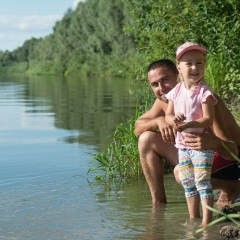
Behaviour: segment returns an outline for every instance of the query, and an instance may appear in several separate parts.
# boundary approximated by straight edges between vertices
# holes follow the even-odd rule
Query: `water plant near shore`
[[[108,179],[120,177],[123,178],[128,178],[136,176],[142,175],[142,172],[140,164],[139,159],[137,144],[137,139],[135,135],[134,136],[134,131],[135,121],[138,115],[138,111],[136,109],[136,115],[128,120],[126,120],[118,125],[117,125],[116,129],[112,134],[112,140],[105,152],[100,153],[95,156],[94,160],[98,162],[97,167],[93,167],[89,169],[89,172],[101,170],[104,174],[100,176],[96,176],[96,179]]]

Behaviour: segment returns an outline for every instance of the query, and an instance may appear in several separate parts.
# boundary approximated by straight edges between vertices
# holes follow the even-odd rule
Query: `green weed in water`
[[[224,221],[228,219],[232,222],[238,226],[240,226],[240,222],[239,222],[234,219],[238,219],[240,218],[240,214],[233,213],[231,214],[227,214],[223,212],[213,208],[207,205],[203,202],[203,206],[204,205],[210,210],[215,213],[222,215],[223,216],[211,222],[204,227],[197,230],[196,229],[196,233],[202,232],[204,230],[209,227],[213,226],[218,223]],[[236,161],[240,163],[240,158],[239,158],[235,155],[232,153],[229,150],[224,143],[222,143],[225,149],[230,152]]]
[[[138,111],[136,111],[136,116],[133,117],[126,121],[117,125],[116,130],[112,134],[112,141],[106,151],[102,153],[97,154],[93,159],[98,162],[98,166],[88,171],[95,171],[99,170],[104,172],[104,176],[98,177],[100,176],[95,177],[98,179],[109,179],[119,177],[128,178],[132,178],[136,176],[142,175],[142,172],[140,164],[137,144],[138,140],[134,134],[134,128],[136,119],[139,115]]]
[[[223,216],[219,218],[206,225],[205,227],[201,228],[200,228],[195,232],[197,233],[201,232],[207,228],[213,226],[218,223],[224,221],[228,219],[232,222],[236,224],[238,226],[240,226],[240,222],[239,222],[234,219],[239,218],[240,218],[240,214],[226,214],[221,211],[220,211],[209,206],[204,203],[203,203],[208,209],[215,213],[222,215]]]

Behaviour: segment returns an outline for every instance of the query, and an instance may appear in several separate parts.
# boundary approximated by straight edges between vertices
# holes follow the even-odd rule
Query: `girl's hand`
[[[180,113],[178,114],[176,114],[173,119],[174,123],[178,125],[182,123],[186,118],[184,115],[185,114]]]
[[[185,129],[185,124],[183,124],[183,121],[187,118],[183,115],[185,114],[180,113],[178,114],[176,114],[173,119],[173,120],[175,124],[174,128],[178,131],[180,131],[180,132]]]
[[[181,132],[186,129],[188,128],[188,123],[185,123],[181,124],[177,126],[176,125],[176,130],[180,132]]]

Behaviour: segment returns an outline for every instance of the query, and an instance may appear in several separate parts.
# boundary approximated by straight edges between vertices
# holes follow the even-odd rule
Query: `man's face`
[[[165,67],[160,67],[158,68],[157,68],[148,72],[148,79],[151,87],[156,97],[161,100],[166,100],[165,95],[166,94],[172,89],[176,86],[177,82],[177,75],[176,75],[170,70]]]

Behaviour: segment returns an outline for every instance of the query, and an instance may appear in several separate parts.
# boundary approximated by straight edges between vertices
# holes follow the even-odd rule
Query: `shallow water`
[[[218,232],[224,224],[220,224],[201,234],[195,234],[195,230],[200,223],[200,220],[189,222],[187,208],[182,189],[176,183],[172,175],[166,175],[165,180],[168,199],[168,204],[153,207],[148,187],[144,179],[123,184],[107,184],[94,182],[94,173],[87,174],[88,169],[94,164],[92,159],[115,128],[115,124],[122,121],[123,116],[127,117],[134,114],[135,100],[129,93],[131,86],[128,80],[81,79],[31,78],[1,77],[0,82],[0,187],[0,239],[52,239],[155,239],[222,239]]]

